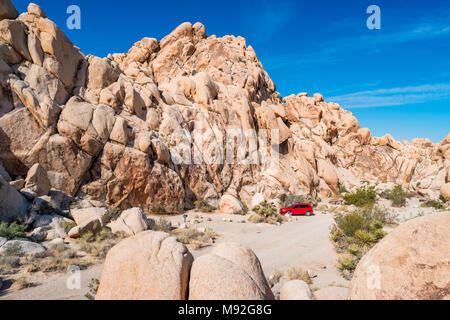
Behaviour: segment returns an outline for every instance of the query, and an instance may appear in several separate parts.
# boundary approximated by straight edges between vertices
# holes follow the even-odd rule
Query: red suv
[[[314,214],[313,212],[313,208],[311,205],[307,204],[294,204],[289,207],[283,208],[280,209],[280,214],[285,215],[291,216],[292,215],[305,215],[310,216]]]

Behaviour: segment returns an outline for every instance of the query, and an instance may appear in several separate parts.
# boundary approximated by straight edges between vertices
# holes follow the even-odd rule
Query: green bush
[[[337,229],[342,231],[343,236],[350,237],[354,237],[356,232],[359,230],[369,229],[371,222],[363,210],[356,210],[349,213],[340,213],[335,216],[335,221]]]
[[[376,240],[375,236],[369,231],[365,230],[357,230],[355,233],[355,238],[360,244],[365,245],[369,245]]]
[[[275,206],[272,204],[264,201],[264,202],[261,203],[253,208],[253,211],[259,215],[264,217],[267,218],[273,216],[274,216],[277,214],[277,210]]]
[[[19,238],[23,238],[26,236],[25,233],[27,226],[23,226],[18,224],[14,222],[9,225],[7,223],[3,222],[1,223],[0,224],[0,237],[3,237],[8,239]]]
[[[385,233],[382,229],[379,229],[375,230],[373,234],[374,234],[376,240],[378,240],[378,241],[382,239],[386,236],[386,231]]]
[[[443,202],[439,200],[429,200],[427,201],[420,206],[426,208],[428,207],[433,208],[439,210],[439,209],[443,209],[445,207]]]
[[[272,204],[265,201],[258,205],[253,208],[253,211],[257,214],[255,215],[250,216],[249,221],[249,222],[256,223],[261,223],[263,222],[271,224],[281,223],[283,221],[283,217],[277,214],[277,210],[275,206]]]
[[[345,205],[354,205],[358,207],[373,206],[375,202],[376,195],[376,191],[374,189],[370,188],[360,188],[355,191],[356,192],[350,193],[349,193],[343,196]]]
[[[406,204],[406,200],[409,196],[409,193],[406,191],[402,189],[404,188],[400,185],[396,185],[390,192],[390,199],[392,202],[392,206],[397,207],[404,207]]]
[[[348,191],[345,186],[341,185],[339,187],[339,193],[341,194],[348,193]]]
[[[347,249],[347,251],[351,254],[355,256],[359,256],[359,255],[361,251],[358,245],[356,244],[351,244]]]
[[[339,261],[338,266],[342,271],[353,271],[359,261],[366,252],[386,235],[383,229],[385,223],[393,223],[395,220],[395,216],[391,215],[386,209],[376,206],[370,207],[358,208],[350,212],[336,214],[335,219],[335,223],[331,229],[330,237],[341,254],[347,252],[353,255],[354,258],[345,257]],[[345,278],[351,276],[351,274],[344,274]]]
[[[161,218],[159,219],[151,225],[149,225],[149,228],[153,231],[157,231],[169,233],[172,230],[170,221],[164,218]],[[150,219],[149,219],[149,221],[154,221]]]
[[[88,293],[85,294],[85,297],[89,300],[95,300],[95,297],[97,294],[100,283],[100,281],[99,280],[95,278],[91,278],[90,282],[88,287],[89,289]]]
[[[353,258],[349,257],[343,257],[345,258],[341,258],[338,262],[338,269],[340,269],[342,271],[346,270],[351,271],[353,271],[356,267],[357,263]]]

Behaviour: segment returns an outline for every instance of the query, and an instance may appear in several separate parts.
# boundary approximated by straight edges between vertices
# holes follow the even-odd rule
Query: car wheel
[[[310,215],[312,214],[309,210],[306,215],[308,216],[312,216]]]
[[[292,212],[289,211],[285,214],[289,217],[292,217]]]

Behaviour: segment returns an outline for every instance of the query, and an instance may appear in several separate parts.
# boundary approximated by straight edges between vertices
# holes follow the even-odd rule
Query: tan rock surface
[[[189,274],[193,259],[186,247],[167,234],[159,232],[147,231],[124,240],[110,250],[107,255],[96,300],[181,300],[187,298],[187,293]]]
[[[352,279],[349,298],[353,300],[385,300],[429,300],[450,299],[450,246],[448,240],[448,231],[450,227],[450,215],[446,213],[437,213],[431,215],[414,219],[403,224],[392,231],[379,243],[367,253],[359,263]]]

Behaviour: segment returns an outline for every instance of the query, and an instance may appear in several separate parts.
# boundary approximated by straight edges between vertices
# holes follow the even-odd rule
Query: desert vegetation
[[[249,222],[256,223],[260,223],[279,224],[283,222],[283,218],[282,216],[278,214],[276,207],[272,204],[267,202],[263,202],[258,205],[254,207],[252,211],[255,212],[249,218]]]
[[[161,218],[156,221],[150,220],[149,230],[164,232],[176,237],[178,241],[184,244],[189,248],[193,250],[197,250],[204,247],[212,245],[218,236],[212,229],[208,228],[200,228],[196,229],[192,228],[173,228],[169,220]]]
[[[391,205],[394,207],[405,207],[407,202],[407,199],[411,197],[411,194],[400,185],[395,185],[391,190],[387,190],[380,193],[379,195],[383,198],[391,201]]]
[[[51,273],[66,272],[68,267],[72,265],[76,265],[82,269],[99,263],[103,261],[109,249],[123,239],[124,235],[120,233],[113,234],[109,229],[103,228],[100,232],[84,234],[80,239],[74,240],[70,245],[63,242],[58,242],[51,244],[45,251],[32,254],[24,255],[20,243],[15,243],[7,246],[0,255],[0,275],[13,275],[23,271],[27,273],[34,273],[38,272]]]
[[[357,207],[361,207],[374,206],[377,194],[377,193],[373,188],[365,187],[360,187],[362,188],[358,188],[355,192],[350,192],[343,195],[344,203],[346,205],[353,205]]]
[[[390,225],[396,223],[396,216],[389,213],[387,209],[376,206],[367,206],[346,212],[337,213],[334,218],[335,222],[331,229],[331,233],[330,237],[341,256],[338,262],[338,268],[343,272],[343,276],[347,278],[351,278],[353,270],[356,268],[357,264],[364,254],[378,242],[385,237],[386,233],[383,229],[385,225]]]
[[[20,238],[24,238],[26,235],[27,226],[24,226],[19,224],[15,222],[9,224],[5,222],[1,222],[0,225],[0,237],[6,238],[7,239]]]

